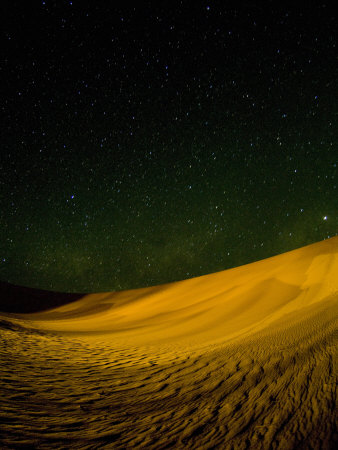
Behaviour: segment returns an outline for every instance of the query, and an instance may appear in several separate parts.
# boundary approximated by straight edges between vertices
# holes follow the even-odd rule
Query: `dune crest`
[[[161,286],[119,292],[90,294],[75,302],[43,313],[30,315],[34,325],[43,329],[75,333],[109,333],[130,340],[136,339],[137,343],[152,344],[173,340],[190,339],[194,342],[201,341],[223,340],[240,334],[249,329],[259,330],[285,315],[324,301],[336,296],[338,291],[337,275],[338,271],[338,237],[328,240],[254,263],[228,270]]]
[[[337,375],[336,359],[338,303],[338,236],[315,244],[237,268],[165,285],[120,292],[89,294],[71,303],[39,313],[21,315],[13,314],[0,315],[0,331],[1,335],[0,360],[1,374],[0,441],[4,449],[23,445],[44,448],[159,448],[254,449],[334,448],[337,443],[337,421],[335,412]]]

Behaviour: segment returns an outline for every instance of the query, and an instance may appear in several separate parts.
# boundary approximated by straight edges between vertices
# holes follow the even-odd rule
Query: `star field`
[[[1,64],[3,133],[0,163],[2,176],[0,183],[0,279],[13,283],[61,291],[86,292],[132,288],[168,282],[217,271],[258,260],[336,235],[338,229],[337,174],[338,152],[338,108],[337,104],[338,80],[337,16],[327,3],[290,8],[277,2],[168,2],[145,1],[133,7],[105,2],[45,1],[29,4],[6,2],[1,6],[4,25],[1,39],[5,55]]]

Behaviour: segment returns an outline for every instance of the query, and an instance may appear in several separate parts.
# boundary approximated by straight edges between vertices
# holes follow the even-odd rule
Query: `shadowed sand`
[[[27,313],[31,313],[64,305],[83,297],[84,294],[61,293],[12,285],[4,282],[0,282],[0,311],[4,312]]]
[[[297,250],[233,269],[162,286],[112,293],[88,294],[71,303],[41,312],[30,314],[0,314],[0,354],[1,388],[0,421],[1,449],[28,445],[40,448],[194,448],[321,449],[334,448],[337,443],[336,388],[337,375],[336,360],[338,298],[338,236]]]

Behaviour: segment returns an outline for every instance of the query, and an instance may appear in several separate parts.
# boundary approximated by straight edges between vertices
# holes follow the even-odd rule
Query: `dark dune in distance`
[[[0,282],[0,311],[7,313],[15,313],[19,314],[24,313],[32,313],[58,307],[72,302],[81,298],[86,294],[66,293],[62,293],[14,285],[6,282]]]

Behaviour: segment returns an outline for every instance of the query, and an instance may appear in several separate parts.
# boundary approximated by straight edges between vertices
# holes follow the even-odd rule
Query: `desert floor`
[[[38,448],[127,448],[280,449],[333,449],[337,444],[336,389],[337,376],[338,236],[319,243],[241,267],[167,285],[114,293],[89,294],[69,304],[33,314],[0,313],[0,438],[1,448],[33,447]]]

